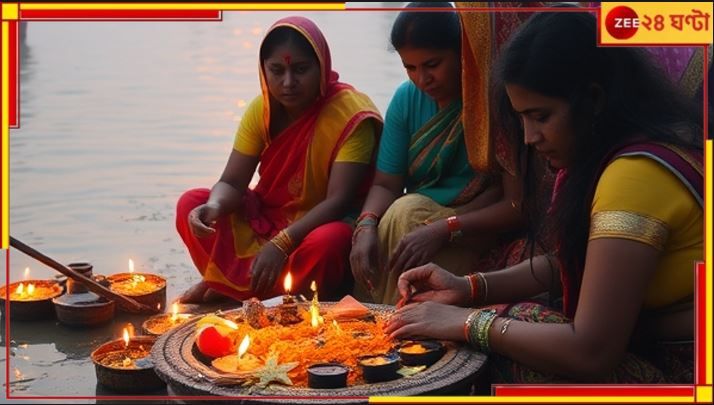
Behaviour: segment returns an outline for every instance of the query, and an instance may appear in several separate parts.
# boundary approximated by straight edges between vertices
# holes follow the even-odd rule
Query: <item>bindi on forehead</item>
[[[283,54],[283,59],[287,65],[291,65],[292,57],[290,54],[285,54],[284,56]]]

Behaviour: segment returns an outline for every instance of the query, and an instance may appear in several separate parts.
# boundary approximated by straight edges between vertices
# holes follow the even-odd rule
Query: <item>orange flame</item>
[[[134,273],[134,263],[132,259],[129,259],[128,264],[129,262],[129,273]]]
[[[239,360],[242,356],[242,355],[246,353],[248,348],[250,344],[250,339],[249,335],[246,335],[239,346],[238,353],[238,358]]]
[[[123,330],[123,338],[125,345],[125,347],[128,347],[130,339],[129,332],[127,328],[125,327]]]
[[[29,267],[26,267],[24,271],[24,280],[28,280],[29,278],[29,274],[30,270]]]
[[[34,293],[35,289],[35,285],[32,283],[31,282],[28,286],[27,291],[28,296],[32,296]]]
[[[338,333],[341,333],[342,331],[337,322],[333,318],[333,324],[335,327]]]
[[[290,294],[292,285],[292,277],[290,272],[288,272],[285,278],[284,283],[284,287],[286,294]]]
[[[317,292],[316,282],[313,280],[311,283],[310,288],[313,292]]]
[[[318,319],[319,315],[316,307],[312,306],[310,307],[311,321],[311,326],[314,328],[318,326]]]
[[[175,322],[178,318],[178,311],[179,313],[178,303],[174,302],[172,306],[172,313],[171,320]]]
[[[15,293],[19,295],[20,295],[24,294],[24,290],[25,288],[24,283],[20,283],[18,287],[16,288]]]

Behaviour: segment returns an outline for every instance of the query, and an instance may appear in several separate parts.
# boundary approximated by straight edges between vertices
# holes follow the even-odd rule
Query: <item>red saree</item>
[[[319,59],[321,72],[320,97],[304,115],[275,137],[269,135],[271,108],[275,102],[269,94],[262,68],[260,74],[262,92],[264,128],[262,134],[266,147],[260,156],[259,181],[254,190],[246,190],[241,210],[219,220],[215,226],[217,232],[211,237],[199,239],[192,235],[188,223],[188,212],[208,199],[209,191],[205,189],[191,190],[182,196],[177,206],[177,229],[185,243],[194,262],[209,287],[238,300],[246,299],[255,295],[250,289],[251,265],[260,248],[281,230],[300,218],[325,199],[331,166],[340,148],[361,122],[368,119],[375,120],[375,133],[379,134],[381,127],[381,117],[369,98],[348,85],[337,81],[338,74],[331,70],[330,52],[322,33],[312,21],[301,17],[290,17],[277,21],[267,33],[278,27],[290,27],[302,34],[312,45]],[[321,225],[308,234],[290,256],[283,271],[272,291],[258,299],[283,294],[282,280],[287,272],[291,271],[294,292],[306,292],[313,279],[322,291],[338,292],[349,279],[348,259],[352,226],[345,222],[337,221]],[[366,192],[368,184],[361,188]]]

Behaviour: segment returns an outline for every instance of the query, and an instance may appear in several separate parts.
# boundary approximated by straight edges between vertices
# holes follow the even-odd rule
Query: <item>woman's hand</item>
[[[197,238],[203,238],[215,234],[216,230],[212,227],[220,215],[220,207],[216,204],[210,202],[198,206],[191,211],[188,216],[191,231]]]
[[[376,272],[378,264],[378,239],[376,226],[367,227],[359,231],[355,238],[350,255],[350,263],[352,272],[355,280],[366,285],[369,291],[373,290],[372,280]]]
[[[271,242],[263,245],[253,262],[251,273],[251,290],[259,297],[270,292],[273,288],[278,278],[282,271],[287,258],[281,250]]]
[[[403,237],[396,248],[392,253],[389,264],[390,272],[394,272],[400,274],[411,268],[422,265],[432,260],[435,255],[448,239],[448,231],[447,226],[441,221],[424,226],[420,226]]]
[[[402,297],[400,306],[409,302],[424,302],[431,301],[449,305],[468,306],[471,302],[471,287],[469,281],[464,277],[460,277],[453,274],[433,263],[428,264],[409,270],[401,274],[396,285]]]
[[[434,302],[422,302],[409,304],[397,310],[387,321],[384,331],[393,338],[421,337],[459,341],[464,341],[464,324],[469,314],[474,310],[466,308],[461,308]]]

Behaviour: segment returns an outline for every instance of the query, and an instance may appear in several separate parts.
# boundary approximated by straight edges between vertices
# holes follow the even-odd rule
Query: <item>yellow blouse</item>
[[[248,106],[243,116],[235,137],[234,145],[234,149],[243,154],[250,156],[259,156],[265,148],[265,143],[262,135],[265,130],[263,122],[263,101],[262,96],[258,96]],[[355,128],[353,133],[344,143],[339,150],[335,159],[336,162],[370,163],[375,144],[374,125],[372,120],[364,120]]]
[[[693,295],[695,263],[703,260],[703,210],[686,186],[671,172],[655,160],[642,156],[629,156],[616,159],[607,166],[598,183],[592,205],[591,218],[590,240],[600,238],[619,238],[639,241],[654,247],[661,252],[660,262],[646,293],[644,305],[646,309],[661,308]]]

